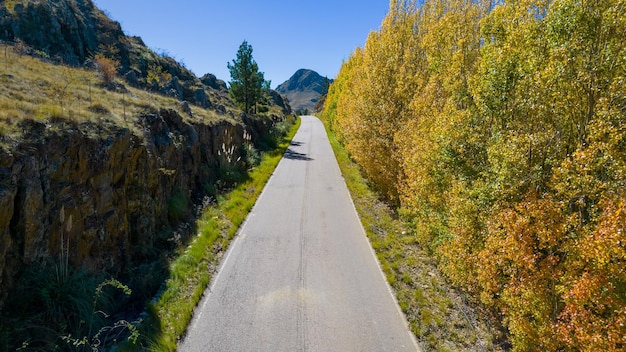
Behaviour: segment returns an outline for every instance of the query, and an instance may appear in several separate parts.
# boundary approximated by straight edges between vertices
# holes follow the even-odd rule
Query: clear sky
[[[244,39],[253,47],[253,56],[267,80],[271,80],[273,88],[286,80],[300,68],[313,69],[323,76],[334,78],[338,72],[343,60],[347,59],[357,46],[363,46],[370,31],[378,30],[389,7],[389,0],[184,0],[180,1],[164,0],[95,0],[96,5],[121,24],[126,34],[140,36],[150,48],[165,52],[182,62],[198,76],[211,72],[224,81],[231,80],[226,64],[234,59],[238,48]]]

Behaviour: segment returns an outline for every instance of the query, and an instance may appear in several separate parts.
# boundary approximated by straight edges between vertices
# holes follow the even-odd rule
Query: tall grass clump
[[[248,132],[244,132],[244,143],[242,146],[240,151],[243,163],[243,168],[247,170],[251,170],[255,167],[259,165],[261,161],[261,153],[255,147],[251,141],[251,136]]]
[[[57,351],[91,351],[110,346],[131,335],[134,329],[127,321],[116,318],[113,314],[120,308],[126,297],[131,294],[130,289],[115,279],[103,280],[97,275],[90,274],[83,270],[72,268],[65,260],[60,262],[35,265],[25,269],[14,290],[8,298],[0,327],[0,350]]]

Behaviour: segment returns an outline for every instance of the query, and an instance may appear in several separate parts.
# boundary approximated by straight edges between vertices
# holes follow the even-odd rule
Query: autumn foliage
[[[113,82],[118,72],[119,63],[112,59],[101,54],[97,54],[94,59],[98,72],[102,79],[105,84],[109,84]]]
[[[363,48],[358,48],[345,63],[329,91],[324,114],[343,144],[374,186],[392,202],[413,222],[417,239],[437,257],[441,270],[455,283],[477,297],[505,322],[515,351],[626,351],[626,40],[626,0],[517,0],[505,1],[445,0],[393,1],[379,31],[370,33]]]

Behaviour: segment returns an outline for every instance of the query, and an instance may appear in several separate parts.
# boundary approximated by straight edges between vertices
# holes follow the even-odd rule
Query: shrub
[[[148,68],[146,82],[151,85],[155,84],[159,87],[163,87],[166,83],[172,79],[172,74],[168,72],[162,67],[156,64],[150,64]]]
[[[104,56],[98,53],[95,58],[96,67],[104,83],[108,85],[112,83],[116,76],[118,71],[119,63],[112,59]]]
[[[259,151],[255,149],[253,145],[249,143],[243,144],[241,154],[242,154],[242,158],[245,164],[244,166],[248,169],[251,169],[260,164],[261,158]]]
[[[292,118],[288,118],[284,120],[276,123],[271,130],[270,133],[262,137],[260,144],[261,150],[270,150],[276,148],[279,144],[283,137],[287,134],[294,122]]]

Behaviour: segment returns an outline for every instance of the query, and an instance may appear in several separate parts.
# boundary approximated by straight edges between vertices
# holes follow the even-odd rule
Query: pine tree
[[[230,89],[230,93],[233,99],[243,108],[245,113],[255,112],[257,103],[261,101],[264,84],[264,74],[258,70],[258,66],[252,56],[253,48],[248,42],[244,40],[238,49],[237,56],[231,63],[226,64],[231,74]]]

